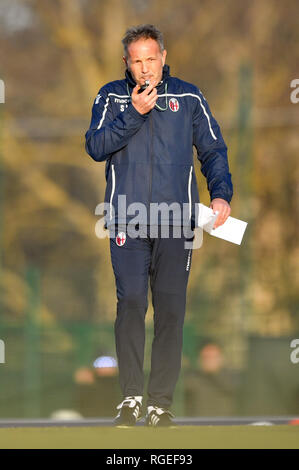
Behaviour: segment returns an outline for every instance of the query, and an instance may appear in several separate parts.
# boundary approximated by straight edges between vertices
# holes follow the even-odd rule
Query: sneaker
[[[128,396],[116,407],[120,410],[114,420],[114,424],[119,427],[121,426],[125,427],[130,426],[134,426],[141,417],[142,397]]]
[[[173,424],[172,418],[174,418],[174,415],[167,409],[161,407],[155,406],[148,406],[145,424],[148,426],[157,427],[168,426],[172,426]]]

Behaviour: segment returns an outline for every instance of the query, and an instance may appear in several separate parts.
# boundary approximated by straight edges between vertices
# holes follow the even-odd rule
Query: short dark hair
[[[163,35],[154,25],[150,24],[143,24],[131,27],[126,31],[125,35],[122,40],[122,43],[124,47],[124,52],[126,59],[128,56],[128,47],[131,43],[136,41],[140,39],[151,39],[156,40],[159,45],[161,53],[164,51]]]

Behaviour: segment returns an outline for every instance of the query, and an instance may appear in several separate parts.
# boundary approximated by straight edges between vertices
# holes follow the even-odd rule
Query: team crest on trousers
[[[177,112],[179,109],[179,103],[177,99],[175,98],[171,98],[169,101],[169,107],[173,112]]]
[[[126,240],[126,234],[123,232],[119,232],[116,237],[116,242],[118,246],[123,246]]]

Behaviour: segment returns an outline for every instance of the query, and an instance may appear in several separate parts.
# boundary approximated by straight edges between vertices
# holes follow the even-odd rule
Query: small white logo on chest
[[[126,103],[130,100],[126,98],[124,99],[118,98],[114,98],[114,102],[119,103]]]

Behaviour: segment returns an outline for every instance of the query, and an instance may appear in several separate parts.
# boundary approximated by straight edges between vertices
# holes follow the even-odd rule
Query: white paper
[[[199,203],[198,206],[199,211],[198,216],[198,226],[209,232],[213,227],[216,220],[218,216],[218,212],[214,213],[212,209],[208,207],[201,203]]]
[[[204,230],[211,235],[239,245],[240,245],[248,223],[230,216],[229,216],[225,222],[225,223],[215,229],[213,229],[214,224],[218,216],[218,212],[214,213],[213,209],[210,208],[200,203],[199,204],[198,226]]]

